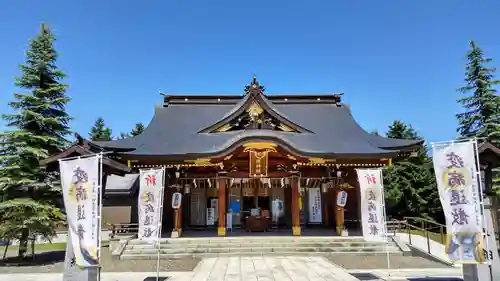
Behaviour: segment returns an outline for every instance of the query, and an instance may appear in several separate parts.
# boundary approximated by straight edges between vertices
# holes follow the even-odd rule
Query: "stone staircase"
[[[279,255],[283,256],[296,255],[318,255],[322,256],[337,255],[385,255],[388,251],[393,255],[403,254],[401,250],[396,243],[391,240],[388,244],[379,242],[365,242],[362,237],[250,237],[229,237],[195,238],[160,239],[160,257],[163,259],[172,259],[188,257],[194,257],[201,258],[205,257],[232,256]],[[156,244],[133,239],[128,242],[120,256],[120,259],[157,259],[158,251]]]

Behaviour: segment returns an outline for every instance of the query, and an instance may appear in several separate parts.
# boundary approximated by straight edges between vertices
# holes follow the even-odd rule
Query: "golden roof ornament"
[[[258,82],[257,77],[256,75],[253,75],[253,78],[251,84],[245,86],[245,94],[249,94],[251,92],[257,91],[261,93],[263,93],[265,90],[265,88]]]

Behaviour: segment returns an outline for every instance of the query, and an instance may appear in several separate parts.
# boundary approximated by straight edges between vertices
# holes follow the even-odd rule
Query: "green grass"
[[[35,247],[35,252],[40,253],[38,252],[58,251],[65,250],[66,248],[66,243],[45,243],[41,244],[36,244]],[[19,247],[17,246],[19,245],[12,245],[8,247],[8,252],[17,252]],[[2,257],[1,256],[5,250],[5,246],[0,246],[0,258]],[[29,245],[28,247],[28,251],[30,254],[31,250],[31,245]]]
[[[429,238],[430,239],[441,244],[445,243],[442,241],[441,234],[439,233],[432,232],[428,232]],[[417,229],[411,229],[410,233],[412,234],[410,235],[419,235],[423,237],[427,237],[425,236],[427,235],[425,231]],[[400,233],[409,235],[408,234],[408,230],[397,231]]]
[[[42,243],[38,244],[35,244],[35,252],[39,252],[58,251],[65,250],[66,248],[66,243]],[[13,251],[17,252],[18,248],[18,246],[16,245],[12,245],[8,247],[8,252]],[[5,248],[5,246],[0,246],[0,258]],[[106,241],[107,242],[103,242],[102,247],[106,247],[110,244]],[[31,252],[31,245],[29,245],[28,248],[28,252]]]

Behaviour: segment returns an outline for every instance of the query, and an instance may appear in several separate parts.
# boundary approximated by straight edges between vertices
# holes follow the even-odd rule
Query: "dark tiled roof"
[[[237,112],[250,95],[246,95],[238,102],[216,104],[218,103],[173,102],[163,107],[156,108],[153,119],[143,133],[135,137],[107,142],[95,142],[99,146],[111,149],[128,149],[124,154],[150,156],[216,155],[245,140],[256,139],[272,140],[288,148],[301,154],[311,156],[330,155],[334,157],[355,157],[392,156],[398,153],[421,145],[423,141],[392,139],[374,135],[367,132],[358,125],[347,106],[329,102],[317,102],[305,100],[285,102],[274,102],[276,96],[267,99],[262,95],[263,100],[271,106],[273,111],[289,121],[309,131],[302,133],[287,132],[259,129],[211,133],[198,133],[204,129],[211,126]]]
[[[105,194],[129,194],[134,191],[138,189],[139,183],[139,179],[138,181],[139,174],[126,174],[122,176],[116,175],[107,175],[105,182]]]

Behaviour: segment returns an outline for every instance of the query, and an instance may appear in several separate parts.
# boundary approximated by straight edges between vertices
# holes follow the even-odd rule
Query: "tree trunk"
[[[23,229],[21,236],[20,240],[19,238],[18,258],[26,258],[26,257],[28,250],[28,243],[29,233],[29,229]]]
[[[5,260],[7,256],[7,252],[10,244],[10,240],[7,240],[7,243],[4,249],[3,258]]]

